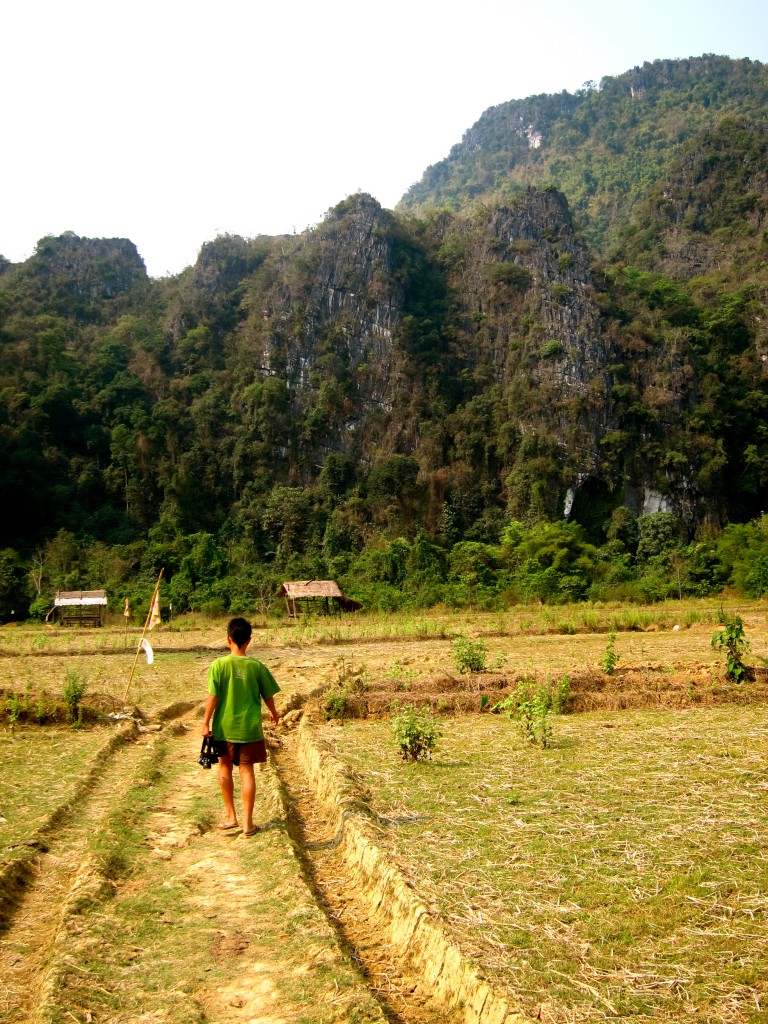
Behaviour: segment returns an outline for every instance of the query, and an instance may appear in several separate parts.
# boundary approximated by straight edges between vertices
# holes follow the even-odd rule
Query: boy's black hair
[[[251,638],[252,634],[252,628],[250,622],[244,618],[240,617],[235,617],[228,622],[227,633],[228,637],[231,638],[238,648],[242,648]]]

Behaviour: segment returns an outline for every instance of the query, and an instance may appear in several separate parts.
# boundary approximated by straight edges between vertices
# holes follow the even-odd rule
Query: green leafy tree
[[[412,456],[396,454],[387,458],[372,469],[368,475],[365,486],[368,503],[375,522],[390,532],[410,531],[417,517],[417,512],[421,499],[421,491],[417,483],[419,471],[419,462]]]
[[[263,512],[262,523],[266,534],[277,547],[278,557],[284,559],[294,553],[301,553],[305,548],[310,532],[317,521],[310,496],[304,489],[277,485],[269,495]]]
[[[223,614],[227,609],[222,590],[218,587],[225,579],[227,566],[224,552],[211,534],[201,532],[184,538],[186,553],[182,558],[178,570],[173,573],[170,582],[170,594],[174,608],[181,612],[189,609],[206,611],[206,606]]]
[[[26,609],[24,572],[22,563],[17,553],[12,548],[0,549],[0,621],[19,620],[25,617],[24,613]]]
[[[562,521],[554,523],[537,523],[529,530],[509,529],[505,535],[507,542],[505,553],[508,560],[517,567],[513,579],[521,594],[527,599],[535,598],[547,602],[559,602],[583,599],[594,581],[598,578],[602,565],[598,549],[585,540],[582,528],[576,523]]]
[[[530,433],[524,436],[517,451],[514,465],[505,482],[506,489],[509,496],[508,509],[512,516],[531,521],[550,518],[556,515],[563,489],[562,474],[556,440]]]

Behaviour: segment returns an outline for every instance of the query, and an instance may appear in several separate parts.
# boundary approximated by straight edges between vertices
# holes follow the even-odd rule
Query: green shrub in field
[[[336,683],[338,688],[346,688],[350,694],[363,694],[370,688],[368,684],[369,674],[365,662],[355,666],[342,655],[334,661],[334,666],[337,672]],[[329,690],[334,689],[330,686]]]
[[[736,682],[741,682],[746,672],[746,668],[743,659],[750,649],[750,645],[744,634],[744,625],[741,617],[737,615],[730,617],[723,615],[720,620],[724,628],[712,635],[711,644],[716,650],[725,652],[727,675]]]
[[[549,697],[549,709],[555,714],[560,714],[564,713],[566,704],[570,695],[570,680],[568,676],[564,676],[556,682],[547,681],[546,686]]]
[[[616,629],[614,628],[609,632],[605,653],[600,663],[606,674],[611,675],[615,670],[620,660],[620,656],[615,649],[617,634]]]
[[[324,716],[326,720],[337,719],[342,719],[349,714],[349,704],[350,690],[346,685],[337,685],[328,688],[324,694],[322,708]]]
[[[453,640],[454,652],[454,663],[459,672],[463,674],[467,673],[482,672],[486,669],[487,651],[485,641],[481,639],[474,640],[459,637]]]
[[[506,712],[509,718],[517,720],[521,732],[526,739],[545,748],[551,745],[553,734],[550,713],[562,713],[570,691],[570,679],[565,676],[555,683],[548,679],[545,683],[535,686],[532,680],[525,678],[519,681],[515,692],[494,706],[491,710],[495,713]]]
[[[387,678],[403,684],[403,689],[410,689],[410,684],[418,679],[419,674],[417,669],[406,669],[400,660],[396,659],[392,667],[387,674]]]
[[[6,698],[5,707],[8,717],[10,729],[13,730],[18,723],[22,712],[22,700],[20,695],[15,693]]]
[[[528,741],[546,748],[551,745],[553,733],[547,702],[543,694],[538,690],[533,693],[529,699],[521,701],[518,706],[518,719],[520,728],[523,735]]]
[[[67,722],[74,725],[82,723],[82,709],[81,702],[87,686],[87,678],[75,669],[67,669],[65,681],[63,685],[63,694],[66,711]]]
[[[428,707],[417,709],[410,705],[400,708],[396,703],[393,707],[395,714],[392,720],[393,734],[403,760],[416,761],[428,759],[436,748],[438,739],[441,735],[436,718]]]
[[[38,696],[33,714],[34,717],[38,724],[44,724],[49,710],[47,702],[47,696],[45,690],[41,690]]]

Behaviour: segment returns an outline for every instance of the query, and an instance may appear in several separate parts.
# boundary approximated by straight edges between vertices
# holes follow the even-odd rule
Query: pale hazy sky
[[[617,0],[477,0],[460,5],[447,0],[325,0],[131,0],[4,0],[0,41],[1,137],[0,182],[0,253],[16,263],[32,254],[39,238],[68,230],[90,237],[127,237],[136,243],[152,277],[177,272],[195,261],[200,245],[225,231],[250,236],[303,230],[348,195],[361,189],[391,208],[428,165],[439,161],[490,105],[538,93],[576,90],[587,80],[618,74],[646,61],[714,53],[768,62],[768,5],[762,0],[652,0],[630,5]]]

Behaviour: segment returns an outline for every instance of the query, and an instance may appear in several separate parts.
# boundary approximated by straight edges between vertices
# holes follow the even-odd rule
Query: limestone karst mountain
[[[6,545],[26,551],[64,529],[112,544],[128,542],[163,523],[185,534],[256,522],[254,543],[263,553],[294,542],[328,552],[359,549],[375,530],[440,538],[493,539],[510,515],[529,521],[571,516],[598,542],[613,509],[625,505],[633,515],[668,508],[688,533],[760,514],[768,472],[765,175],[768,72],[755,62],[705,57],[645,66],[572,96],[535,97],[489,110],[443,162],[430,169],[393,213],[363,193],[341,201],[316,228],[299,235],[248,239],[227,235],[203,244],[197,263],[176,278],[150,281],[131,242],[63,237],[43,239],[31,260],[0,273],[0,479],[15,501],[3,504],[1,525]]]

